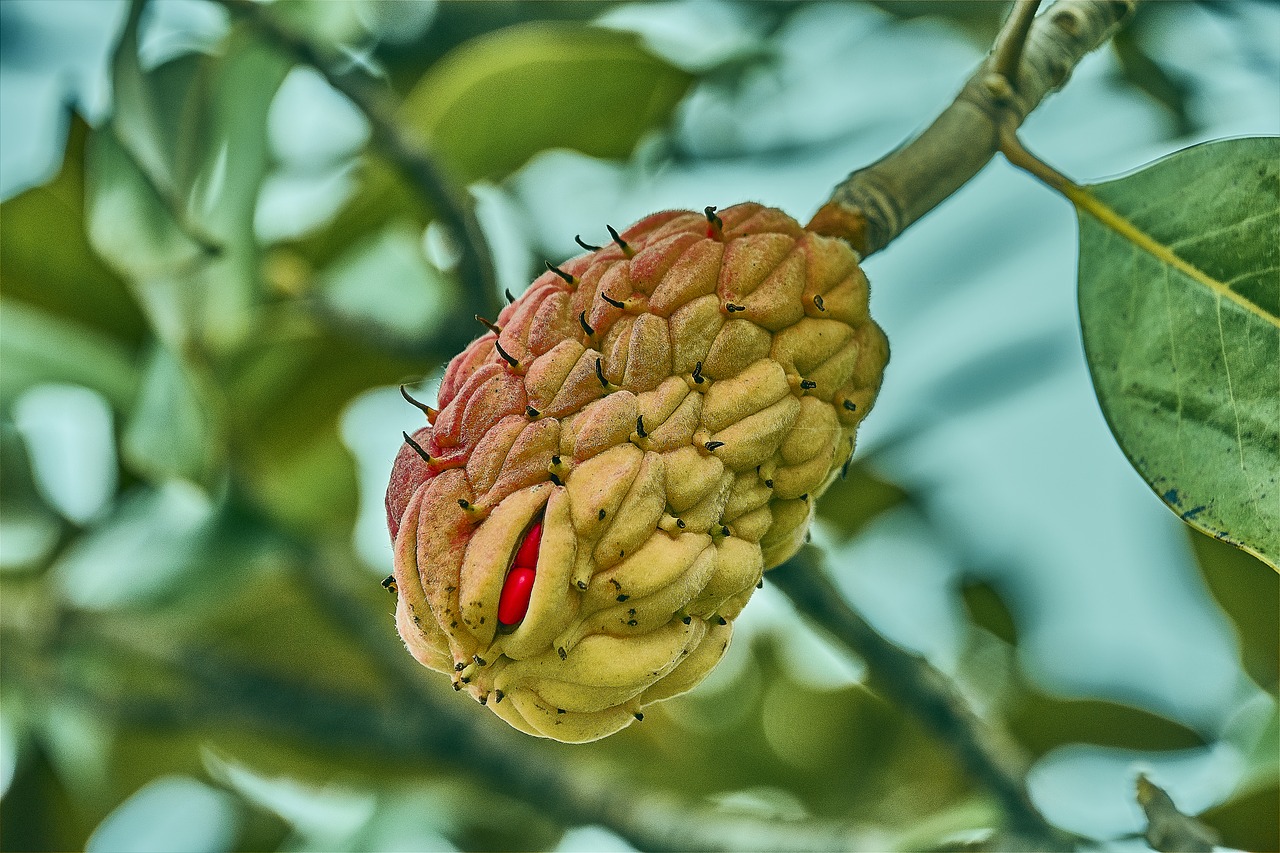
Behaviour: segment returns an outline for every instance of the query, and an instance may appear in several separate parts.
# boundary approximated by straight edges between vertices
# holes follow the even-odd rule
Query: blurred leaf
[[[308,848],[330,850],[347,849],[349,840],[373,817],[376,802],[372,794],[330,784],[322,788],[310,786],[291,778],[264,775],[242,762],[207,749],[204,753],[205,764],[212,777],[236,791],[247,800],[278,815],[302,835]]]
[[[1240,642],[1243,667],[1260,686],[1275,694],[1280,676],[1280,651],[1277,641],[1280,636],[1280,575],[1269,571],[1253,556],[1210,537],[1192,531],[1191,542],[1205,580],[1217,601],[1230,618],[1236,629]]]
[[[915,850],[980,850],[1019,849],[1015,846],[1001,847],[995,829],[1005,824],[1005,819],[996,805],[987,797],[975,797],[960,801],[946,809],[923,816],[921,820],[906,822],[902,835],[894,841],[893,849],[906,851]]]
[[[0,571],[28,569],[39,565],[50,555],[60,539],[62,531],[62,520],[41,498],[35,484],[25,444],[14,425],[6,418],[0,422],[0,483],[4,483],[0,495],[0,560]]]
[[[948,749],[910,716],[860,684],[833,688],[801,674],[813,664],[803,663],[779,631],[734,639],[747,647],[729,653],[745,659],[738,674],[722,684],[706,683],[690,693],[654,707],[642,724],[574,754],[606,754],[615,765],[627,766],[638,782],[678,790],[691,799],[769,786],[797,796],[811,815],[901,828],[904,815],[934,814],[968,799],[972,791]],[[727,660],[720,669],[734,666]]]
[[[898,486],[880,478],[864,463],[850,465],[843,476],[833,482],[818,505],[818,516],[830,522],[844,542],[852,538],[864,528],[870,521],[908,499],[907,494]]]
[[[33,728],[43,747],[58,778],[74,801],[89,803],[97,800],[109,785],[109,760],[114,734],[110,722],[97,716],[65,697],[56,697],[43,704],[38,715],[33,715]]]
[[[122,437],[122,456],[132,469],[155,483],[172,478],[185,479],[210,491],[218,484],[222,451],[217,401],[203,391],[201,379],[175,357],[165,345],[154,346],[149,356],[137,404],[130,416]]]
[[[124,277],[138,286],[139,298],[153,327],[164,337],[181,343],[195,313],[194,295],[185,292],[178,283],[209,256],[209,247],[198,242],[175,220],[172,212],[110,129],[91,132],[86,153],[86,191],[89,237],[97,253]]]
[[[1280,850],[1280,786],[1274,782],[1269,786],[1262,786],[1231,798],[1226,802],[1210,809],[1200,815],[1200,819],[1211,827],[1220,835],[1222,845],[1234,849],[1260,851]]]
[[[235,350],[252,334],[260,291],[258,250],[253,235],[253,214],[259,190],[268,168],[265,114],[288,68],[288,60],[242,28],[233,28],[214,55],[183,55],[147,73],[139,67],[137,30],[142,4],[136,2],[113,60],[116,106],[111,125],[118,144],[110,157],[101,154],[95,170],[100,183],[90,197],[106,212],[92,217],[95,247],[133,282],[155,329],[178,352],[190,338],[219,356]],[[117,199],[120,194],[135,198],[131,208]]]
[[[1093,699],[1072,699],[1053,696],[1029,689],[1008,711],[1007,725],[1010,732],[1033,757],[1038,757],[1059,746],[1075,743],[1148,751],[1186,749],[1206,746],[1206,739],[1189,728],[1145,710],[1116,702]]]
[[[429,781],[412,780],[380,795],[378,811],[359,836],[357,849],[389,851],[411,849],[474,850],[512,850],[519,849],[554,850],[564,830],[547,811],[508,796],[501,788],[480,784],[470,774],[434,773]]]
[[[544,21],[553,20],[588,21],[621,4],[619,0],[489,0],[483,3],[441,3],[437,5],[435,17],[423,38],[405,43],[381,42],[376,48],[398,90],[408,90],[428,68],[459,45],[489,32],[526,22],[533,18]],[[374,14],[381,16],[400,8],[399,0],[373,0],[383,8]]]
[[[984,48],[992,42],[999,29],[1005,13],[1005,7],[998,3],[958,3],[953,0],[866,0],[872,5],[896,17],[909,20],[924,17],[934,18],[947,22],[966,34],[977,44]]]
[[[140,489],[124,496],[113,515],[72,544],[53,567],[54,576],[67,601],[77,607],[94,611],[159,605],[184,595],[196,600],[236,578],[250,574],[257,565],[271,560],[281,547],[280,542],[213,503],[200,491],[181,481],[172,481],[156,489]]]
[[[998,591],[987,582],[970,578],[963,582],[960,592],[971,621],[976,625],[988,631],[1011,646],[1017,646],[1017,627],[1012,615]]]
[[[158,69],[151,74],[144,73],[139,63],[138,29],[145,7],[141,0],[130,0],[128,18],[113,57],[111,73],[113,104],[112,126],[121,145],[131,153],[135,163],[157,190],[173,199],[179,191],[173,163],[178,135],[171,119],[182,114],[182,110],[160,110],[153,92],[157,80],[164,72]],[[169,68],[182,68],[184,85],[177,88],[184,92],[189,90],[198,60],[194,57],[183,57],[168,64]]]
[[[543,827],[551,822],[528,806],[503,798],[500,805],[491,805],[500,795],[458,778],[411,785],[380,795],[376,814],[365,826],[356,842],[357,849],[382,851],[405,850],[447,850],[455,848],[448,839],[477,824],[483,830],[496,831],[500,838],[478,843],[470,839],[459,840],[458,849],[468,850],[487,849],[493,850],[514,849],[522,846],[534,849],[552,850],[560,834],[552,825],[549,832]]]
[[[85,822],[77,803],[73,801],[59,780],[47,753],[36,740],[24,756],[8,793],[0,802],[0,846],[5,850],[79,850],[93,824]]]
[[[1165,791],[1150,781],[1143,773],[1137,777],[1137,800],[1147,817],[1148,825],[1145,836],[1151,847],[1158,851],[1177,851],[1181,853],[1211,853],[1218,839],[1215,831],[1198,821],[1179,812],[1173,801]]]
[[[310,538],[318,534],[343,537],[349,534],[356,518],[358,485],[354,459],[341,440],[337,423],[344,406],[359,392],[380,385],[390,385],[423,376],[431,362],[394,357],[365,340],[327,328],[299,310],[288,309],[275,314],[267,330],[238,361],[226,386],[233,448],[244,487],[258,507],[291,532]]]
[[[626,158],[645,131],[665,123],[693,79],[644,50],[635,36],[575,23],[529,22],[482,36],[459,46],[429,70],[406,97],[401,114],[409,129],[426,142],[460,180],[499,179],[519,167],[537,152],[549,148],[570,148],[600,158]]]
[[[445,318],[447,308],[453,301],[449,282],[427,262],[423,252],[421,234],[409,222],[392,222],[380,232],[356,243],[318,276],[316,295],[321,304],[338,322],[367,337],[411,350],[430,338]]]
[[[1280,254],[1280,137],[1217,141],[1186,149],[1126,177],[1070,192],[1080,218],[1079,305],[1088,361],[1102,409],[1124,452],[1150,486],[1188,524],[1258,555],[1275,568],[1280,560],[1280,290],[1275,286]]]
[[[1199,818],[1219,832],[1223,846],[1244,850],[1269,851],[1280,850],[1280,715],[1274,702],[1270,705],[1267,726],[1247,755],[1244,777],[1238,787],[1226,801],[1203,812]]]
[[[233,850],[241,819],[240,810],[234,798],[193,778],[180,776],[164,776],[150,782],[113,810],[93,832],[86,846],[87,853],[115,853],[122,850],[173,853],[220,853]]]
[[[201,287],[206,297],[203,332],[215,352],[230,352],[242,346],[255,331],[254,305],[261,299],[260,256],[252,225],[258,194],[269,168],[266,120],[269,107],[291,64],[288,59],[243,28],[233,29],[219,54],[208,59],[206,106],[201,128],[206,147],[189,194],[191,209],[226,249],[207,269]]]
[[[361,49],[360,40],[369,41],[369,34],[361,22],[365,15],[361,8],[368,0],[347,0],[338,3],[333,0],[275,0],[271,14],[290,30],[318,44],[340,45],[343,50],[355,51]]]
[[[80,118],[72,116],[63,167],[54,181],[26,192],[0,205],[0,290],[7,298],[5,312],[15,299],[120,341],[125,347],[138,343],[145,334],[145,320],[123,283],[100,261],[89,245],[85,224],[84,160],[88,128]],[[6,327],[0,341],[9,334],[3,311],[0,320]]]
[[[297,239],[282,244],[300,255],[312,268],[321,268],[329,264],[351,246],[381,230],[388,222],[405,220],[413,222],[424,228],[433,217],[433,212],[403,179],[397,170],[374,152],[370,151],[363,156],[354,174],[358,186],[351,198],[334,217],[321,227]]]
[[[1007,730],[1034,759],[1058,747],[1076,743],[1148,751],[1187,749],[1206,746],[1205,738],[1192,729],[1141,708],[1108,700],[1071,698],[1047,694],[1028,684],[1016,663],[1017,626],[1010,609],[999,589],[985,582],[969,578],[960,589],[972,623],[990,633],[972,632],[962,665],[965,681],[990,701],[996,701],[1001,708]],[[1004,670],[1007,682],[997,677]]]
[[[19,727],[19,723],[14,714],[0,704],[0,797],[7,793],[14,778],[25,734]]]
[[[61,382],[83,386],[100,392],[117,411],[125,411],[130,407],[139,383],[139,377],[132,353],[122,344],[93,328],[28,305],[13,298],[2,298],[0,302],[0,359],[5,367],[0,373],[0,397],[9,402],[34,385],[46,382]]]

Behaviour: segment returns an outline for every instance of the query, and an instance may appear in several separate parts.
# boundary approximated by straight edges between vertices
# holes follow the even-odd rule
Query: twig
[[[332,87],[350,99],[369,121],[374,142],[403,175],[436,210],[445,226],[453,233],[460,245],[459,271],[465,296],[458,315],[469,317],[475,313],[489,313],[496,298],[496,277],[487,241],[464,191],[450,179],[443,168],[427,150],[403,131],[396,117],[395,107],[386,96],[366,85],[352,75],[340,72],[311,42],[282,26],[265,5],[251,0],[215,0],[298,61],[314,67]],[[459,349],[471,340],[469,322],[442,324],[443,343],[451,349]]]
[[[1063,85],[1082,58],[1107,40],[1132,13],[1139,0],[1059,0],[1032,21],[1021,6],[1010,19],[1011,26],[1030,25],[1017,74],[1002,75],[993,65],[997,55],[1008,56],[1011,51],[997,51],[977,69],[954,100],[922,134],[872,165],[856,171],[835,188],[830,200],[817,212],[808,227],[817,232],[843,238],[865,256],[882,249],[907,228],[955,192],[982,169],[999,150],[1001,125],[1008,120],[1016,128],[1049,93]],[[999,44],[1016,43],[1016,32],[1007,28]]]
[[[1040,849],[1071,849],[1070,836],[1048,823],[1031,802],[1023,782],[1027,764],[1019,749],[981,720],[948,678],[922,658],[897,647],[883,637],[846,603],[845,598],[820,566],[818,552],[808,546],[789,561],[766,575],[794,604],[799,612],[828,633],[831,637],[865,661],[880,690],[894,702],[914,713],[945,742],[954,748],[965,769],[997,799],[1008,818],[1011,832],[1032,842]]]
[[[1015,0],[1015,5],[993,46],[990,63],[992,73],[1011,81],[1017,78],[1022,56],[1030,30],[1040,4],[1040,0]]]

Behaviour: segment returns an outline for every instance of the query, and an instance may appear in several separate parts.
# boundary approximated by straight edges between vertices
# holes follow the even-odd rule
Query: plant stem
[[[308,40],[284,27],[274,18],[268,5],[250,0],[215,0],[299,62],[314,67],[334,89],[346,96],[369,121],[373,140],[387,158],[432,207],[460,245],[458,269],[463,286],[464,303],[457,311],[459,322],[442,324],[443,346],[457,351],[471,341],[469,317],[476,313],[488,314],[496,305],[496,276],[487,242],[465,191],[449,178],[445,169],[424,146],[405,132],[398,121],[396,106],[388,96],[374,89],[355,75],[342,72]]]
[[[1013,834],[1031,842],[1036,849],[1072,850],[1071,836],[1049,824],[1032,804],[1023,782],[1027,763],[1019,748],[981,719],[948,678],[921,657],[903,650],[885,639],[853,609],[819,564],[819,551],[807,546],[788,562],[768,573],[767,578],[786,594],[800,612],[865,662],[877,686],[890,700],[910,710],[956,752],[965,769],[1002,805]]]
[[[991,56],[980,65],[954,100],[923,133],[877,162],[855,172],[835,188],[829,201],[817,212],[807,227],[815,232],[843,238],[865,256],[884,248],[908,227],[941,203],[977,174],[1000,149],[1002,126],[1009,122],[1016,129],[1050,92],[1062,86],[1081,59],[1108,39],[1131,14],[1140,0],[1059,0],[1033,20],[1025,5],[1017,7]],[[1023,51],[1012,49],[1022,41],[1017,29],[1028,25]],[[1015,74],[1007,65],[1021,52],[1021,61]]]

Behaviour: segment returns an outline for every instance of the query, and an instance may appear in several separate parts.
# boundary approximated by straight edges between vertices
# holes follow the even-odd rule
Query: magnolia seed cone
[[[395,551],[396,624],[410,653],[522,731],[571,743],[599,739],[641,718],[643,706],[692,689],[725,654],[735,619],[768,569],[788,559],[804,542],[815,502],[853,452],[856,427],[873,405],[888,355],[886,338],[868,314],[868,286],[853,250],[844,242],[805,231],[781,210],[743,203],[713,215],[674,210],[653,215],[630,227],[614,242],[548,271],[500,315],[496,327],[451,361],[440,386],[438,413],[400,449],[385,502]]]

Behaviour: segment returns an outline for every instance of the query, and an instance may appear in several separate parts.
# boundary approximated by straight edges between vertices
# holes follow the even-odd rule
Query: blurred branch
[[[1008,819],[1012,833],[1031,842],[1035,850],[1072,850],[1071,837],[1048,823],[1031,802],[1023,781],[1027,764],[1018,747],[981,719],[949,679],[924,659],[887,641],[852,608],[821,566],[818,550],[806,546],[794,558],[766,575],[789,598],[800,613],[826,631],[836,641],[864,660],[878,689],[892,701],[911,711],[947,744],[953,747],[966,770],[998,800]]]
[[[1132,13],[1140,0],[1059,0],[1032,21],[1025,2],[1015,7],[991,54],[971,76],[955,99],[923,133],[877,162],[855,172],[835,188],[829,201],[816,213],[807,228],[844,239],[865,256],[884,248],[908,227],[940,204],[983,169],[999,149],[1002,122],[1016,129],[1049,93],[1064,85],[1081,58],[1104,43]],[[1030,23],[1016,73],[1003,74],[1000,67],[1020,41],[1018,29]]]
[[[565,759],[573,748],[534,740],[513,731],[487,713],[468,713],[454,701],[442,702],[426,687],[391,699],[343,694],[284,679],[202,650],[165,649],[162,654],[97,629],[90,619],[79,619],[59,636],[57,648],[47,648],[7,629],[1,649],[5,674],[31,696],[73,701],[99,716],[148,730],[238,729],[291,738],[328,749],[347,749],[405,764],[445,761],[568,825],[598,824],[610,829],[641,850],[733,850],[844,851],[883,849],[887,833],[830,821],[786,821],[759,819],[692,804],[662,791],[640,787],[601,764]],[[148,696],[107,675],[139,665],[149,670],[163,667],[187,686]],[[93,666],[67,666],[59,660],[92,661]],[[398,647],[391,660],[409,659]]]
[[[1134,27],[1126,27],[1115,34],[1112,45],[1124,79],[1146,94],[1169,112],[1174,132],[1179,136],[1188,136],[1198,129],[1197,121],[1188,108],[1194,91],[1190,80],[1162,64],[1146,50],[1135,35]]]
[[[442,330],[448,350],[460,349],[472,340],[472,314],[490,314],[497,293],[496,276],[486,239],[464,190],[451,180],[442,166],[426,149],[403,131],[396,117],[396,106],[389,97],[354,75],[341,71],[306,38],[289,30],[274,18],[269,5],[249,0],[215,0],[299,62],[313,66],[332,87],[350,99],[369,121],[374,142],[401,173],[436,210],[442,222],[460,243],[459,274],[463,283],[464,303],[456,313],[467,321],[444,324]]]

